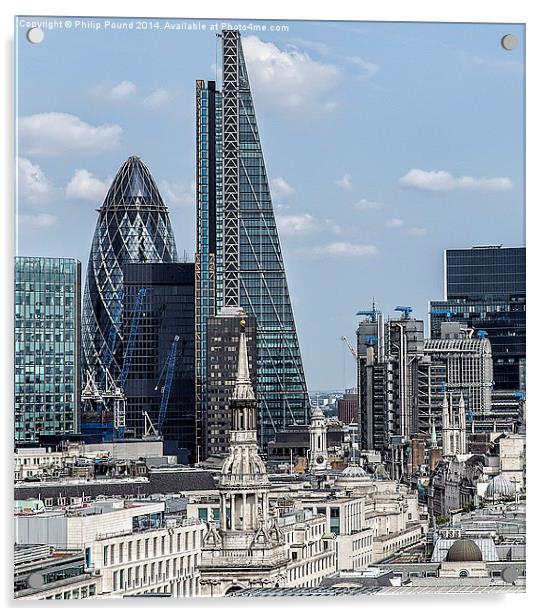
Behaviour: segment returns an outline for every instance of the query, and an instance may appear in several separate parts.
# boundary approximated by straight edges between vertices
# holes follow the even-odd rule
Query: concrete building
[[[34,514],[20,515],[15,518],[15,535],[17,544],[44,544],[51,545],[60,550],[79,550],[84,553],[85,571],[101,577],[101,596],[119,597],[161,593],[176,597],[200,595],[199,570],[202,538],[206,526],[198,520],[165,514],[165,502],[130,501],[113,499],[57,508]]]
[[[102,577],[89,569],[82,550],[57,550],[51,545],[15,545],[14,560],[14,598],[22,600],[54,600],[93,599],[102,594]]]

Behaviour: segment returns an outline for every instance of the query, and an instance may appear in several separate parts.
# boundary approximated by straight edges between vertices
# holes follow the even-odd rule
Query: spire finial
[[[233,394],[233,398],[238,400],[245,399],[255,399],[255,397],[251,382],[249,370],[249,364],[246,335],[245,330],[246,321],[242,318],[240,321],[240,331],[239,346],[238,363],[236,377],[236,381]]]

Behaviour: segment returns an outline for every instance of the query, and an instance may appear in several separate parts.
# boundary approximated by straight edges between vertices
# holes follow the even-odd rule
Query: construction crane
[[[413,311],[413,307],[407,306],[397,305],[394,310],[402,313],[402,319],[408,319],[410,315]]]
[[[373,297],[372,305],[371,309],[359,310],[356,314],[356,316],[364,316],[369,317],[370,321],[375,321],[380,311],[376,309],[374,298]]]
[[[176,355],[179,338],[177,334],[173,340],[169,356],[166,365],[166,375],[164,385],[162,388],[162,396],[157,426],[157,434],[162,435],[163,425],[167,415],[168,406],[172,383],[173,379],[176,360]],[[155,389],[158,390],[158,384]]]
[[[122,368],[118,382],[119,387],[123,389],[125,385],[128,376],[132,361],[133,349],[137,332],[137,330],[140,318],[140,314],[143,302],[148,290],[147,288],[141,288],[138,293],[133,310],[129,335],[124,355]]]
[[[358,356],[356,351],[352,345],[350,343],[346,336],[342,335],[344,336],[341,336],[341,341],[345,342],[346,344],[353,356],[357,361],[358,357]]]

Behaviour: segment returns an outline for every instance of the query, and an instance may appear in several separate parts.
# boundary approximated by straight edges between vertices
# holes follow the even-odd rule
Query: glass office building
[[[82,335],[85,371],[90,371],[99,386],[104,385],[106,369],[115,379],[119,376],[123,361],[123,333],[122,316],[124,308],[123,268],[126,263],[169,263],[177,261],[177,253],[167,208],[149,171],[138,157],[130,157],[123,164],[116,175],[100,209],[90,254],[84,293]]]
[[[445,250],[445,301],[430,301],[431,337],[441,338],[441,323],[448,320],[460,322],[477,331],[485,331],[490,340],[493,359],[494,389],[513,391],[525,390],[526,300],[526,256],[524,247],[506,248],[499,246],[479,246],[471,249]]]
[[[195,461],[194,332],[194,264],[190,263],[129,263],[123,267],[125,304],[123,318],[123,332],[125,341],[129,338],[133,315],[133,307],[141,289],[146,289],[136,322],[132,359],[124,389],[126,397],[126,437],[143,437],[145,426],[143,411],[147,412],[154,426],[164,437],[165,450],[179,455],[179,461],[185,463]],[[172,379],[167,392],[170,353],[175,341],[175,350]],[[161,406],[165,398],[165,418],[159,426]]]
[[[257,363],[258,429],[260,445],[265,447],[278,430],[293,424],[308,424],[309,402],[297,335],[255,113],[239,32],[223,31],[222,38],[223,77],[222,95],[216,92],[214,83],[197,82],[197,257],[197,283],[198,301],[202,304],[197,308],[198,328],[203,329],[198,349],[205,349],[207,317],[224,306],[231,308],[241,307],[257,321]],[[197,388],[200,392],[200,379],[204,379],[204,357],[197,356]]]
[[[78,420],[80,393],[80,317],[81,267],[79,261],[68,258],[22,257],[15,258],[15,440],[17,444],[37,442],[40,435],[63,435],[79,432]]]

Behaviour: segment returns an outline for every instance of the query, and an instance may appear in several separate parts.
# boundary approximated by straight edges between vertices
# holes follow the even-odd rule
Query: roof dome
[[[325,417],[323,412],[319,406],[317,406],[314,410],[311,415],[311,418],[317,418],[324,419]]]
[[[347,466],[341,474],[342,477],[349,478],[362,478],[367,477],[367,473],[359,466],[355,465]]]
[[[515,488],[513,484],[506,478],[499,474],[493,478],[488,482],[485,494],[486,498],[492,498],[496,496],[513,496],[515,493]]]
[[[475,542],[469,539],[458,539],[451,546],[447,553],[446,560],[448,562],[478,562],[483,560],[483,556],[481,550]]]

